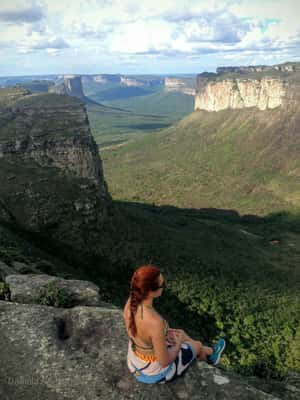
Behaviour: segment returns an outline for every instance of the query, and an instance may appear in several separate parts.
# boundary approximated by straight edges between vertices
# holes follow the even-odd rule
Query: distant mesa
[[[53,86],[49,87],[49,93],[54,93],[63,95],[67,95],[81,99],[85,104],[100,104],[85,96],[83,91],[82,82],[82,76],[80,75],[65,75]]]
[[[113,84],[125,87],[150,87],[164,84],[163,83],[163,78],[155,78],[148,76],[129,76],[117,74],[100,74],[95,75],[83,75],[82,78],[83,83],[91,83],[95,82],[102,85],[109,84]]]
[[[216,74],[221,74],[231,72],[243,73],[256,72],[269,72],[276,71],[287,72],[291,72],[300,71],[300,63],[292,63],[286,62],[288,63],[274,65],[270,66],[263,65],[255,66],[236,66],[222,67],[218,67],[216,71],[218,73]]]
[[[96,75],[82,75],[82,81],[83,83],[87,83],[91,82],[91,83],[95,82],[99,84],[105,84],[110,83],[119,84],[120,82],[120,75],[118,74],[98,74]]]
[[[260,80],[254,80],[248,79],[244,80],[240,79],[230,79],[217,82],[208,82],[206,86],[198,93],[195,99],[195,110],[218,111],[231,108],[232,109],[236,109],[250,107],[256,107],[262,110],[271,109],[280,106],[285,92],[284,83],[280,79],[264,78]]]
[[[120,77],[120,82],[121,86],[126,86],[143,87],[147,87],[156,86],[162,84],[163,80],[161,79],[141,78],[135,78],[123,76]]]
[[[85,97],[84,96],[81,79],[81,75],[66,75],[63,77],[63,81],[58,83],[52,87],[49,88],[49,93],[53,93],[67,95],[76,97],[81,98]]]
[[[195,88],[195,84],[194,80],[190,80],[177,78],[174,78],[168,77],[164,79],[164,83],[165,91],[168,92],[179,92],[187,95],[194,96],[196,92]]]
[[[137,79],[124,77],[122,76],[120,80],[121,87],[122,86],[128,86],[141,87],[145,86],[145,82]]]
[[[226,109],[239,109],[251,107],[255,107],[261,110],[273,109],[288,103],[286,98],[291,98],[291,88],[294,84],[294,78],[299,81],[300,63],[287,63],[273,66],[219,67],[216,74],[212,73],[202,73],[197,76],[197,85],[194,110],[218,111]]]

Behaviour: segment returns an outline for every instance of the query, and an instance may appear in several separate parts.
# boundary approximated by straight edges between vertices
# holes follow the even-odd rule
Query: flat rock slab
[[[64,288],[72,297],[72,301],[73,305],[79,305],[96,306],[101,305],[98,286],[91,282],[82,280],[65,279],[45,274],[13,274],[5,277],[5,282],[9,284],[11,295],[11,301],[25,304],[34,303],[40,289],[51,282],[55,282],[58,288]]]
[[[196,400],[274,400],[276,397],[254,388],[238,377],[229,376],[219,369],[195,360],[185,374],[173,382],[163,385],[149,385],[137,382],[128,369],[126,360],[128,340],[121,310],[109,308],[79,306],[67,309],[33,304],[23,304],[0,301],[0,398],[4,400],[27,400],[70,399],[74,400],[119,399],[151,400],[155,399]]]

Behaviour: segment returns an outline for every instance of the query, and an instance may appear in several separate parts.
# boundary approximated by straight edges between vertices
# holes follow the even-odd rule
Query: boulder
[[[77,305],[96,306],[100,304],[99,287],[93,283],[88,281],[69,279],[65,279],[45,274],[28,274],[24,275],[20,274],[5,276],[5,282],[9,284],[11,295],[11,301],[21,303],[35,303],[35,300],[39,293],[40,289],[51,282],[55,283],[56,287],[65,289],[71,297],[73,305]]]
[[[137,382],[128,369],[126,360],[128,340],[121,309],[79,306],[68,309],[32,304],[23,304],[0,301],[0,352],[1,356],[0,371],[0,398],[4,400],[70,399],[74,400],[121,399],[151,400],[155,398],[162,400],[172,399],[207,400],[225,399],[238,400],[274,400],[279,398],[251,386],[240,377],[232,376],[203,362],[194,361],[185,374],[169,384],[159,385],[149,385]]]

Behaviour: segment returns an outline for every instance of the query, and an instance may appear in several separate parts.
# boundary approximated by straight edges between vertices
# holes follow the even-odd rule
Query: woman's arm
[[[174,361],[181,347],[181,340],[177,338],[176,344],[173,346],[172,350],[168,351],[166,344],[166,339],[164,333],[164,321],[160,318],[154,320],[151,324],[151,338],[154,349],[155,354],[157,357],[159,362],[163,368],[167,366],[170,363]]]

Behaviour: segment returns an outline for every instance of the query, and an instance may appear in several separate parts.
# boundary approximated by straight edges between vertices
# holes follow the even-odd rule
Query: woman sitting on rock
[[[162,383],[172,381],[178,376],[182,375],[194,359],[199,359],[215,365],[219,362],[222,353],[225,347],[225,343],[224,339],[220,339],[212,348],[203,346],[201,342],[190,338],[182,329],[170,329],[167,323],[153,307],[153,299],[162,295],[162,291],[165,286],[164,278],[157,266],[147,265],[139,268],[135,271],[131,279],[130,292],[129,298],[124,308],[123,314],[126,326],[127,332],[130,338],[128,345],[127,362],[128,367],[138,381],[145,383]]]

